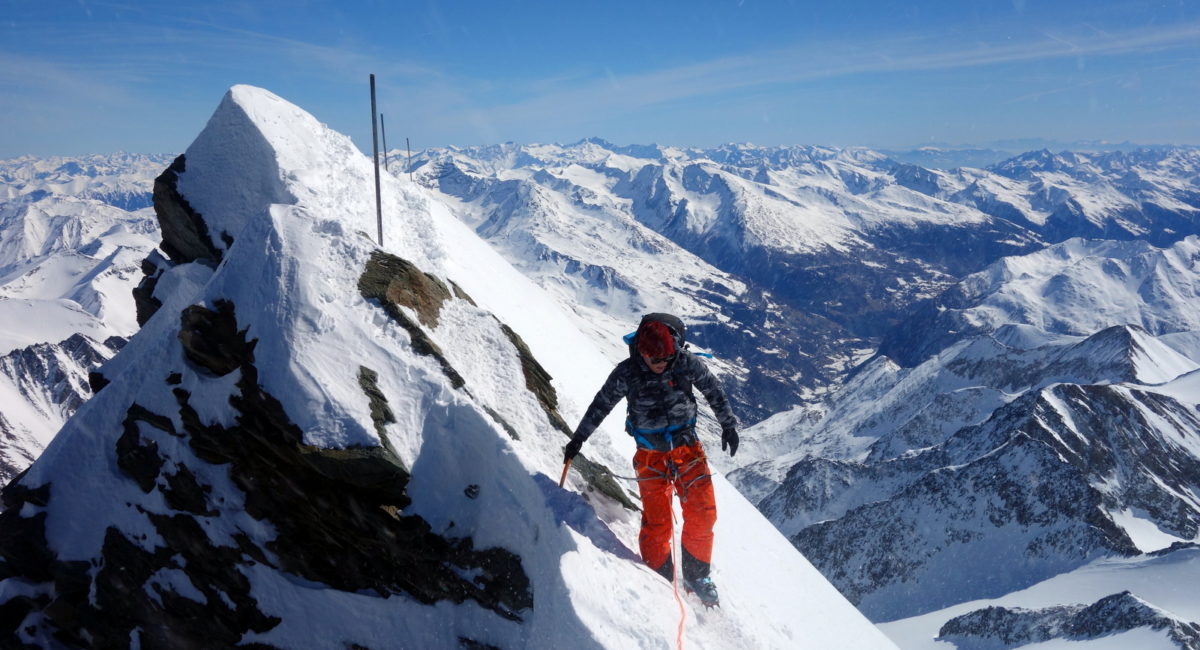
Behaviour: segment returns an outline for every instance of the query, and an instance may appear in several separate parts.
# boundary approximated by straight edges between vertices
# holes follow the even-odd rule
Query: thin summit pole
[[[375,178],[375,195],[377,211],[378,243],[381,248],[383,247],[383,237],[379,164],[377,122],[376,117],[376,104],[375,75],[370,73],[370,85],[373,143],[373,155]]]
[[[386,138],[386,126],[384,116],[381,112],[379,116],[383,148],[383,160],[384,170],[388,172],[388,150]]]

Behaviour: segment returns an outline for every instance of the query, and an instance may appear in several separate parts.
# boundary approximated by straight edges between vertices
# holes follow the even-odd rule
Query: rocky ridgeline
[[[238,371],[238,392],[230,401],[238,423],[230,428],[202,423],[184,388],[173,389],[183,430],[176,429],[172,417],[132,404],[113,450],[117,468],[146,494],[163,500],[169,513],[144,512],[161,544],[133,538],[116,526],[109,527],[100,556],[89,562],[60,562],[46,543],[44,508],[53,507],[54,483],[28,488],[17,480],[4,490],[5,513],[0,514],[2,576],[40,586],[29,596],[17,596],[0,605],[0,621],[5,647],[29,647],[22,638],[49,640],[75,647],[121,647],[138,637],[148,647],[178,647],[178,643],[234,646],[249,632],[265,632],[281,622],[259,610],[244,571],[257,564],[348,592],[405,593],[423,603],[472,600],[514,621],[533,605],[533,596],[519,558],[503,549],[475,549],[469,539],[448,539],[433,533],[421,517],[403,515],[408,473],[392,452],[383,448],[328,450],[304,445],[301,431],[290,421],[277,400],[258,387],[254,343],[238,330],[234,305],[220,302],[215,310],[191,306],[181,315],[179,342],[194,371],[219,378]],[[244,512],[278,532],[274,541],[262,546],[243,533],[233,535],[233,545],[216,544],[206,532],[207,520],[229,515],[227,499],[202,478],[208,471],[188,467],[189,454],[208,464],[228,467],[231,480],[245,494]],[[162,574],[182,574],[204,597],[199,601],[154,578]],[[168,385],[179,385],[180,375],[164,377]],[[378,406],[382,418],[387,412],[386,401]]]
[[[81,334],[76,334],[61,342],[54,344],[38,344],[12,351],[0,358],[0,373],[10,380],[30,408],[37,409],[47,430],[41,437],[29,431],[29,422],[8,421],[0,412],[0,482],[5,484],[33,462],[51,436],[93,393],[87,375],[122,348],[126,340],[119,337],[111,337],[103,343],[98,343]]]
[[[831,401],[823,420],[795,431],[798,446],[811,454],[792,461],[774,490],[763,488],[768,465],[736,471],[731,478],[764,494],[757,505],[835,585],[873,619],[886,620],[911,616],[973,598],[1000,596],[1107,555],[1128,556],[1141,552],[1114,517],[1125,510],[1143,513],[1162,530],[1185,540],[1200,536],[1200,513],[1189,495],[1200,489],[1200,414],[1191,402],[1137,383],[1143,375],[1155,380],[1197,367],[1136,327],[1113,327],[1087,338],[1021,350],[992,338],[964,341],[913,370],[865,370]],[[874,441],[859,448],[839,447],[852,440]]]
[[[155,202],[168,258],[154,253],[143,266],[145,277],[137,289],[140,324],[172,318],[178,323],[175,344],[187,367],[160,378],[175,403],[168,410],[146,408],[135,395],[118,430],[90,433],[112,442],[104,452],[112,468],[141,494],[115,506],[147,521],[141,533],[119,525],[115,514],[97,556],[85,561],[62,561],[48,542],[47,514],[56,507],[57,482],[77,480],[69,475],[35,486],[23,474],[4,488],[0,529],[0,580],[26,585],[0,605],[0,645],[7,647],[119,647],[137,641],[144,647],[270,647],[243,642],[246,635],[267,632],[282,623],[280,617],[265,613],[253,594],[251,575],[266,570],[340,591],[379,597],[402,593],[420,603],[471,601],[509,621],[522,622],[534,605],[534,590],[521,557],[503,548],[477,548],[470,537],[438,535],[422,517],[407,513],[410,472],[382,432],[397,421],[373,369],[360,366],[357,379],[382,444],[331,449],[305,444],[303,431],[288,418],[279,399],[260,386],[255,340],[238,323],[238,306],[227,299],[183,308],[178,314],[163,314],[162,277],[180,265],[219,266],[225,254],[210,243],[207,222],[179,192],[176,183],[188,164],[182,155],[155,181]],[[409,335],[414,352],[435,358],[450,386],[469,395],[471,390],[430,335],[447,301],[475,302],[460,289],[396,256],[376,250],[359,277],[358,292]],[[528,388],[552,425],[569,437],[550,378],[517,333],[501,324],[522,367]],[[607,468],[580,455],[575,464],[593,489],[630,509],[636,508]],[[206,381],[234,380],[227,405],[196,404],[189,374]],[[94,371],[88,379],[103,401],[106,391],[120,390],[119,380]],[[231,409],[217,424],[199,413],[215,407]],[[519,433],[492,409],[487,413],[515,439]],[[463,499],[478,498],[478,486],[468,486]],[[462,647],[490,647],[461,636]],[[213,529],[231,530],[223,542]],[[273,530],[268,541],[256,532]],[[226,248],[234,239],[221,232]]]
[[[1184,620],[1153,606],[1126,591],[1105,597],[1090,605],[1061,606],[1035,610],[1017,608],[989,607],[953,618],[940,628],[938,639],[951,643],[963,650],[1003,650],[1059,639],[1071,641],[1088,641],[1142,628],[1162,633],[1181,650],[1200,650],[1200,624]]]

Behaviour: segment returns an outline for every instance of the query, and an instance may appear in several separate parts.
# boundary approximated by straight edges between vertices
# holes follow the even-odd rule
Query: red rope
[[[673,572],[672,581],[675,598],[679,606],[680,612],[680,616],[677,633],[677,646],[678,650],[683,650],[683,636],[686,617],[686,610],[678,588],[678,574],[680,565],[674,561],[677,555],[674,543],[672,546],[672,560]],[[672,506],[672,515],[675,529],[678,530],[678,521],[675,515],[674,509]]]

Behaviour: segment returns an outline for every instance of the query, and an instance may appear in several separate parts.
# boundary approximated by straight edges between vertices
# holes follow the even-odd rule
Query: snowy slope
[[[0,353],[37,343],[57,342],[79,332],[99,341],[112,336],[130,336],[137,328],[130,289],[140,277],[140,263],[154,246],[158,231],[151,212],[127,212],[92,199],[64,196],[48,196],[35,200],[25,197],[0,204]]]
[[[1194,586],[1200,578],[1200,548],[1186,547],[1160,554],[1130,558],[1105,558],[1000,598],[967,602],[924,615],[880,625],[882,629],[902,648],[914,650],[948,650],[955,647],[969,647],[989,635],[981,634],[974,639],[965,638],[938,640],[942,628],[952,619],[990,607],[1042,611],[1067,604],[1090,604],[1125,591],[1160,610],[1162,618],[1194,622],[1200,620]],[[1076,648],[1123,650],[1127,648],[1173,650],[1190,647],[1170,638],[1168,629],[1137,625],[1130,630],[1112,629],[1121,618],[1113,616],[1105,620],[1097,620],[1082,629],[1061,629],[1042,641],[1036,636],[1015,635],[1004,647],[1052,650]]]
[[[594,464],[586,476],[572,472],[568,491],[556,486],[564,436],[554,422],[576,420],[612,363],[561,309],[423,189],[389,178],[384,183],[385,246],[375,246],[371,164],[344,138],[270,92],[238,85],[227,95],[202,133],[166,176],[176,196],[159,209],[172,259],[155,258],[148,281],[161,306],[102,373],[108,384],[77,412],[25,476],[5,489],[0,597],[11,622],[6,643],[130,644],[155,645],[203,636],[210,643],[255,642],[272,646],[455,647],[672,647],[681,613],[669,586],[635,560],[637,513],[619,505],[632,488],[605,487],[603,465],[623,474],[633,447],[613,420],[583,450]],[[852,607],[727,483],[716,477],[720,508],[714,566],[725,606],[709,613],[685,598],[684,645],[695,648],[891,647],[889,642]]]

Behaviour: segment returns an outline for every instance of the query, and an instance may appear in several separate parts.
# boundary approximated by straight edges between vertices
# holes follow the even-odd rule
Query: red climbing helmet
[[[637,346],[640,353],[654,359],[664,360],[673,356],[676,351],[675,343],[671,331],[664,323],[657,321],[644,321],[637,331]]]

